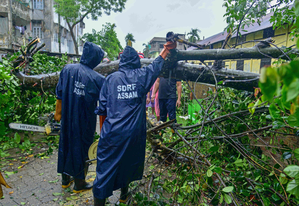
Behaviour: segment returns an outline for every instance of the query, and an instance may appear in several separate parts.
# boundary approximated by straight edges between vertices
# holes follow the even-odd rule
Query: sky
[[[191,28],[202,30],[199,34],[201,39],[204,37],[206,38],[222,31],[226,26],[224,15],[226,9],[221,5],[225,2],[222,0],[127,0],[124,10],[120,13],[112,13],[108,16],[104,14],[95,21],[88,19],[84,19],[85,25],[84,33],[91,33],[92,29],[99,31],[102,29],[102,25],[106,22],[115,23],[117,36],[122,46],[125,47],[125,37],[128,33],[132,33],[136,41],[131,45],[138,51],[142,51],[144,47],[142,44],[147,43],[154,37],[165,37],[167,32],[172,31],[176,33],[186,34],[191,31]]]

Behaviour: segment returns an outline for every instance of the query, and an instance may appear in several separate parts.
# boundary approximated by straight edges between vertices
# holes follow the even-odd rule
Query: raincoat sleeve
[[[95,114],[103,116],[107,116],[107,107],[106,109],[107,103],[107,92],[108,94],[107,79],[104,83],[102,88],[100,92],[99,99],[99,106],[96,108],[95,113]]]
[[[62,99],[63,82],[63,78],[64,68],[60,73],[60,75],[58,83],[56,87],[56,98],[60,100]]]
[[[153,63],[145,67],[141,68],[139,74],[138,73],[138,78],[143,89],[145,94],[147,94],[154,83],[159,75],[163,66],[164,60],[161,56],[158,56],[153,62]]]

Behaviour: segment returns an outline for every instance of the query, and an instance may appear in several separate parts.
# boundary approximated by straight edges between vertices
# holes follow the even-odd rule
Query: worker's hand
[[[152,94],[151,98],[151,102],[154,103],[155,97],[157,95],[153,94]]]
[[[107,116],[100,115],[99,118],[100,126],[100,130],[101,130],[104,122]]]
[[[172,50],[170,49],[175,49],[177,45],[177,42],[176,41],[172,42],[168,41],[169,42],[165,42],[167,43],[163,45],[165,49]]]
[[[148,97],[147,96],[146,103],[147,104],[149,104],[151,101],[152,100]]]
[[[170,51],[168,50],[175,49],[177,45],[176,41],[172,42],[169,41],[164,44],[164,48],[161,52],[160,55],[164,60]]]
[[[179,107],[181,106],[181,101],[178,99],[176,103],[176,106]]]
[[[54,116],[54,120],[58,122],[60,122],[61,118],[62,114],[61,116],[62,112],[61,114],[62,108],[62,100],[57,99],[56,102],[56,108]]]

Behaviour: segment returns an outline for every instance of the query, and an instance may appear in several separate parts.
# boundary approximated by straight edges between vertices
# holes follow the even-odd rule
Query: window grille
[[[34,9],[38,9],[43,10],[44,7],[43,0],[33,0],[33,7]]]
[[[42,27],[33,27],[33,36],[34,38],[37,37],[41,39],[43,38],[43,34],[41,28]]]

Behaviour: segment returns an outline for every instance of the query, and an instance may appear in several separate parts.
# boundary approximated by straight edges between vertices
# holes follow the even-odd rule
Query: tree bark
[[[225,69],[217,69],[217,70],[201,65],[197,65],[183,62],[178,60],[198,60],[202,61],[207,60],[217,60],[247,58],[251,58],[256,59],[265,57],[262,53],[275,57],[278,57],[282,55],[281,51],[275,48],[267,48],[258,50],[255,46],[251,48],[235,49],[210,49],[191,51],[173,51],[171,55],[167,57],[160,75],[186,81],[194,81],[194,82],[214,84],[217,82],[223,81],[221,84],[222,86],[229,87],[241,90],[253,91],[256,86],[258,88],[259,74],[237,70]],[[29,89],[40,88],[55,88],[59,78],[59,72],[50,74],[28,76],[20,72],[15,71],[16,76],[18,77],[23,85]],[[105,76],[106,76],[118,70],[119,60],[108,63],[100,63],[94,70]],[[154,59],[141,59],[142,66],[146,66],[154,61]]]
[[[71,35],[74,45],[75,49],[75,53],[78,55],[79,54],[78,49],[78,47],[76,39],[74,35],[73,29],[75,25],[73,25],[71,26],[69,22],[66,20],[67,23],[70,30]]]
[[[187,81],[193,81],[212,84],[215,84],[215,80],[213,74],[214,72],[217,82],[223,81],[222,86],[235,88],[241,90],[253,91],[254,87],[258,87],[258,82],[259,74],[252,73],[248,72],[243,72],[238,70],[222,69],[218,70],[214,70],[208,67],[181,62],[179,62],[176,68],[170,71],[169,69],[163,68],[161,72],[161,76],[168,78],[171,72],[171,78]],[[20,72],[15,72],[15,74],[20,80],[23,86],[34,89],[34,87],[38,89],[41,88],[45,89],[52,88],[56,87],[59,77],[59,72],[48,74],[36,75],[28,76]],[[108,63],[102,63],[95,68],[94,70],[103,75],[106,76],[118,70],[119,60]],[[143,67],[151,63],[155,59],[141,59],[142,65]],[[237,80],[241,82],[233,82]],[[251,79],[254,81],[247,81]]]
[[[226,49],[215,49],[193,50],[194,51],[179,50],[177,53],[177,59],[178,61],[183,60],[198,60],[202,61],[207,60],[216,60],[237,59],[255,59],[268,58],[263,54],[265,54],[274,58],[278,58],[281,57],[286,60],[286,57],[284,57],[282,52],[278,49],[273,47],[257,49],[257,47],[250,47],[252,48],[248,48]]]

